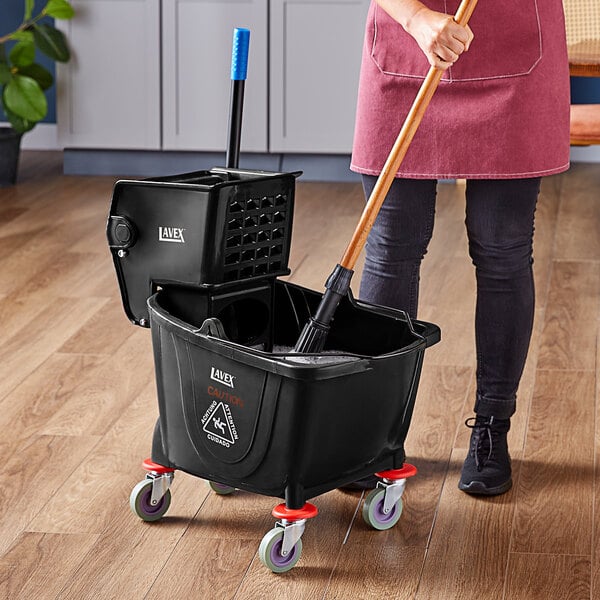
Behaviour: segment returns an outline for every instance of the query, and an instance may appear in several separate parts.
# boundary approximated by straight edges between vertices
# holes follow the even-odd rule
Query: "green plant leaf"
[[[35,59],[35,47],[33,42],[25,41],[19,41],[12,48],[9,55],[10,60],[15,66],[20,67],[29,65],[33,63]]]
[[[33,32],[28,29],[26,30],[22,30],[13,32],[10,36],[10,39],[18,41],[34,43],[34,39]]]
[[[18,132],[23,134],[32,129],[36,125],[36,121],[30,121],[17,116],[9,110],[4,107],[4,110],[9,121],[12,127]]]
[[[18,69],[18,73],[32,78],[39,84],[42,90],[47,90],[53,85],[54,81],[53,75],[41,65],[34,63]]]
[[[17,116],[23,119],[36,122],[44,118],[47,112],[47,103],[46,98],[39,84],[33,79],[27,76],[16,74],[4,88],[3,101],[5,107]]]
[[[45,54],[54,60],[61,62],[67,62],[70,57],[70,52],[63,33],[50,25],[46,24],[36,24],[32,26],[36,46]]]
[[[0,84],[6,84],[11,80],[12,76],[10,68],[8,64],[0,62]]]
[[[54,18],[59,19],[71,19],[74,15],[74,9],[67,0],[49,0],[43,12],[48,15]]]
[[[35,0],[25,0],[25,4],[24,21],[26,21],[30,19],[34,8]]]

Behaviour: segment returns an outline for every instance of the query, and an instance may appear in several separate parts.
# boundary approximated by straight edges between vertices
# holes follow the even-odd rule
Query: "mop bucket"
[[[287,508],[298,509],[310,498],[377,471],[401,468],[405,460],[404,441],[409,427],[425,348],[439,340],[439,329],[433,324],[409,320],[404,312],[359,303],[349,296],[341,303],[324,353],[314,356],[298,355],[290,352],[304,322],[321,298],[319,293],[281,281],[273,281],[272,308],[255,321],[255,339],[248,339],[245,346],[226,339],[241,328],[237,318],[244,318],[243,310],[234,312],[217,335],[194,312],[206,291],[165,288],[149,300],[160,415],[153,440],[152,461],[223,485],[285,499]],[[269,339],[261,345],[254,342],[264,337],[260,330],[269,331]],[[189,302],[194,295],[198,303]]]

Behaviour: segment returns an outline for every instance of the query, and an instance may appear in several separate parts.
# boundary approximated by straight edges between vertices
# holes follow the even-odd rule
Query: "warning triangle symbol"
[[[235,440],[229,424],[222,401],[215,408],[208,418],[203,428],[204,431],[213,435],[231,444],[235,443]]]

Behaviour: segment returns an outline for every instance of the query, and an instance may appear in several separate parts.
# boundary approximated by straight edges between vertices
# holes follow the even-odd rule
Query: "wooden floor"
[[[294,599],[579,599],[600,598],[600,397],[599,393],[600,221],[600,166],[577,165],[567,174],[545,179],[537,216],[535,254],[537,301],[535,331],[510,437],[515,486],[506,496],[480,500],[457,491],[457,478],[469,439],[463,421],[470,415],[474,397],[474,357],[473,340],[474,278],[465,244],[463,187],[459,184],[441,184],[434,238],[422,272],[421,318],[440,324],[444,341],[428,351],[406,450],[421,472],[407,485],[404,514],[395,529],[380,533],[366,527],[360,515],[362,494],[333,491],[314,500],[321,514],[306,527],[303,555],[297,567],[283,576],[266,571],[256,555],[260,539],[275,524],[270,512],[277,500],[242,492],[226,497],[215,495],[198,479],[177,472],[170,511],[158,524],[143,523],[130,512],[127,501],[132,488],[143,476],[139,461],[148,455],[157,408],[149,331],[132,326],[123,313],[104,234],[113,178],[61,176],[60,154],[24,152],[18,185],[0,191],[0,598],[13,599]],[[291,267],[294,281],[319,290],[348,241],[363,203],[359,185],[299,183]]]

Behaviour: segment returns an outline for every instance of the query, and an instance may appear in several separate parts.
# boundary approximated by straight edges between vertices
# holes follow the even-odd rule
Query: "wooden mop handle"
[[[352,238],[340,262],[341,266],[349,270],[353,270],[391,185],[405,156],[411,142],[420,124],[427,107],[440,81],[444,70],[435,67],[431,67],[419,90],[402,128],[386,161],[368,200]],[[477,0],[462,0],[454,18],[459,25],[466,26],[477,4]]]

